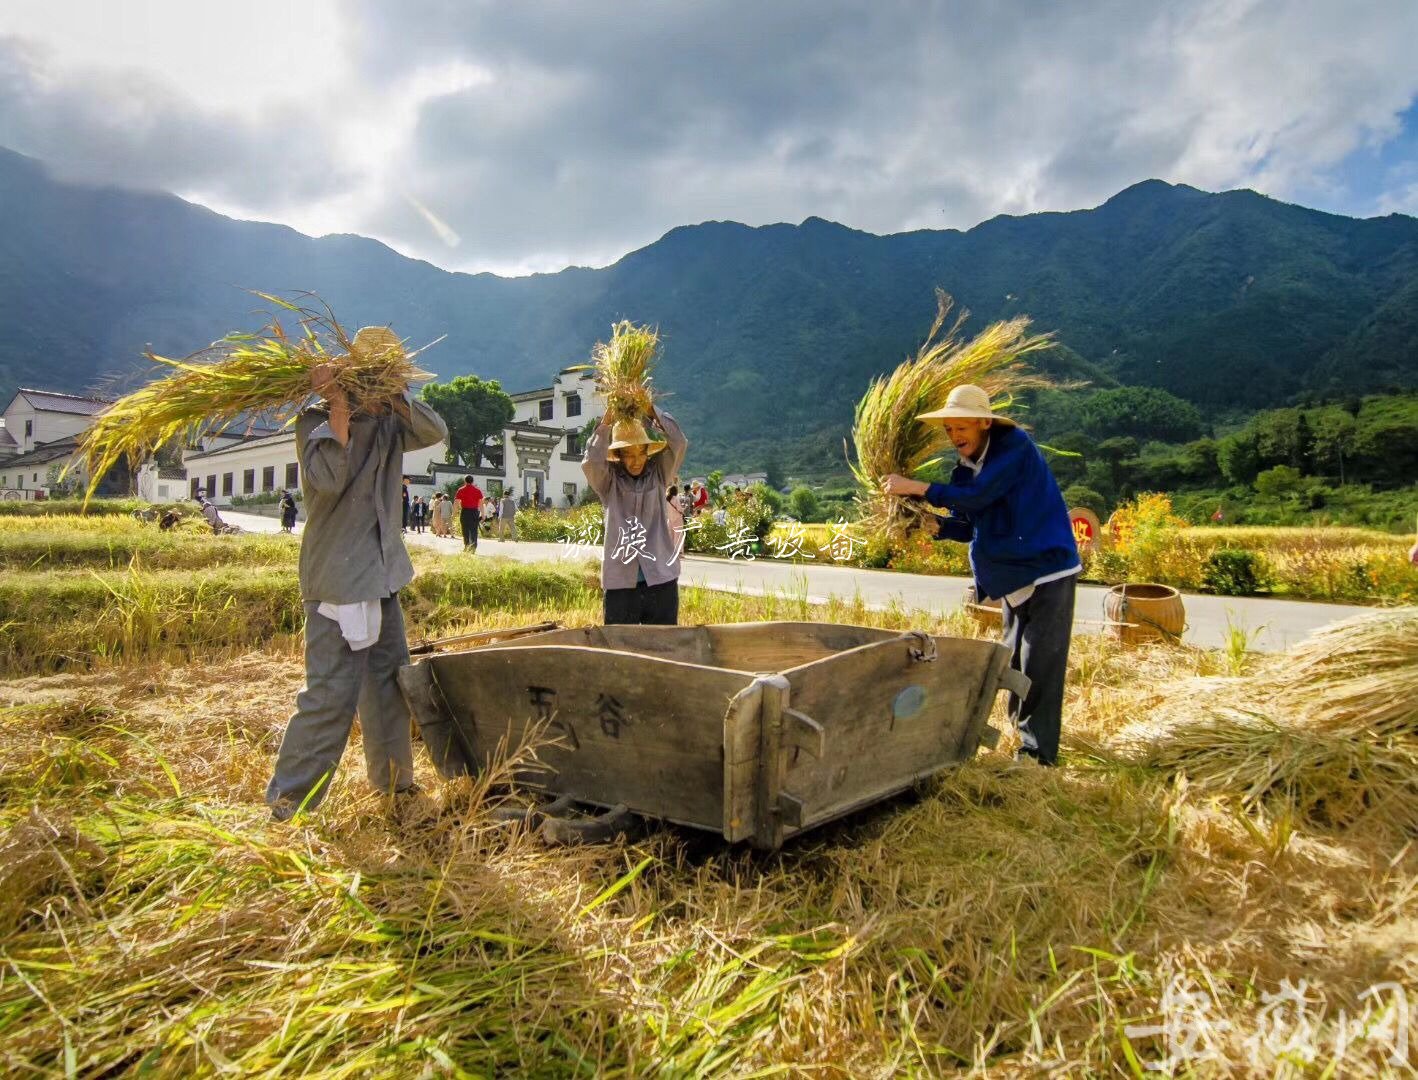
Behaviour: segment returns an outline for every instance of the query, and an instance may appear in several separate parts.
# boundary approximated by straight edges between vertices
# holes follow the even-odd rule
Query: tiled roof
[[[27,453],[3,461],[3,467],[7,469],[19,467],[20,468],[45,464],[71,457],[77,449],[77,440],[73,437],[45,443],[37,444],[35,448]]]
[[[17,396],[23,396],[33,408],[43,411],[83,415],[96,415],[113,403],[113,399],[73,395],[57,392],[22,388],[17,391]]]
[[[297,433],[293,429],[242,439],[208,451],[185,454],[185,461],[189,463],[227,455],[250,448],[277,445],[284,441],[294,442]]]

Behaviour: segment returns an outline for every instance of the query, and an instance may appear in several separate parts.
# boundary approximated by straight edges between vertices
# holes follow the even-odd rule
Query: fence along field
[[[499,776],[444,784],[420,761],[427,800],[397,818],[363,788],[353,747],[324,809],[298,827],[270,825],[260,796],[301,675],[292,538],[174,537],[157,546],[118,516],[109,526],[33,521],[50,554],[34,565],[6,561],[0,600],[0,1062],[8,1073],[151,1074],[300,1071],[313,1075],[716,1074],[782,1069],[859,1076],[979,1070],[1005,1076],[1054,1069],[1140,1075],[1158,1063],[1224,1072],[1273,1072],[1285,1052],[1346,1075],[1399,1074],[1395,995],[1418,986],[1416,812],[1401,780],[1414,769],[1418,612],[1399,608],[1275,661],[1168,646],[1129,651],[1092,636],[1075,643],[1062,770],[1010,770],[1005,754],[987,753],[918,793],[824,830],[768,859],[666,827],[632,843],[556,850],[494,817]],[[409,604],[411,637],[557,618],[574,625],[596,621],[598,600],[588,571],[422,556]],[[794,617],[970,632],[963,617],[685,591],[685,622]],[[1303,978],[1302,1005],[1285,993]]]

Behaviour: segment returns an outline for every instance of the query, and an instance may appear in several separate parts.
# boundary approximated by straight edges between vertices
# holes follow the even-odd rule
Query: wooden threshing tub
[[[551,630],[520,639],[421,658],[401,670],[400,682],[439,770],[446,778],[478,771],[508,749],[539,741],[536,787],[598,807],[626,807],[635,814],[677,822],[771,851],[795,834],[906,789],[917,781],[974,756],[981,741],[992,746],[998,734],[986,724],[998,690],[1026,693],[1029,681],[1008,666],[1009,651],[997,643],[833,624],[780,622],[687,627],[617,626]]]

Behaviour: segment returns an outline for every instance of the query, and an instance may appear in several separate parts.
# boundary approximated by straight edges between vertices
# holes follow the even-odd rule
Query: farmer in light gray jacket
[[[650,417],[664,433],[664,441],[651,439],[640,420],[621,420],[612,425],[603,419],[587,442],[582,469],[605,508],[602,578],[605,624],[676,624],[678,620],[678,585],[684,536],[669,526],[667,492],[684,459],[687,441],[675,419],[657,408]]]
[[[302,808],[320,804],[344,750],[358,708],[368,779],[375,788],[393,794],[414,791],[410,716],[396,681],[398,669],[410,659],[398,592],[413,579],[413,568],[401,537],[403,455],[447,438],[445,423],[429,406],[405,393],[382,407],[355,415],[327,364],[312,371],[312,389],[327,398],[328,410],[308,409],[297,421],[297,450],[306,497],[307,520],[299,557],[299,578],[306,619],[306,681],[284,735],[266,798],[276,820],[287,820]],[[364,328],[353,345],[383,351],[399,341],[387,328]]]

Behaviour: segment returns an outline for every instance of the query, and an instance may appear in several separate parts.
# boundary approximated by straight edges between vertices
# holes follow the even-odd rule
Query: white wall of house
[[[15,396],[4,413],[5,428],[15,440],[17,453],[22,454],[34,450],[37,443],[46,443],[73,436],[85,431],[94,417],[87,415],[80,415],[37,409],[21,394]]]
[[[192,497],[196,487],[200,487],[219,506],[229,505],[234,497],[255,495],[287,488],[302,489],[302,478],[297,457],[295,432],[288,431],[200,453],[188,452],[183,459],[188,475],[185,490],[175,497]],[[432,462],[441,462],[446,455],[446,446],[441,443],[405,455],[403,471],[408,475],[425,475]],[[433,493],[432,485],[410,485],[415,494]]]
[[[576,504],[587,484],[581,466],[584,447],[579,435],[588,422],[604,415],[604,400],[594,393],[594,378],[591,372],[564,370],[559,372],[551,386],[512,395],[515,409],[514,426],[504,431],[504,463],[502,484],[520,497],[538,495],[558,508]]]
[[[504,455],[501,469],[486,467],[469,470],[445,464],[446,446],[442,443],[405,455],[403,473],[414,478],[412,493],[427,496],[470,470],[486,491],[510,490],[517,494],[550,499],[556,508],[576,504],[586,486],[581,464],[584,447],[581,434],[588,422],[604,415],[604,402],[595,392],[591,372],[562,370],[550,386],[512,395],[515,410],[513,424],[503,432]],[[140,496],[154,503],[190,499],[199,486],[217,505],[228,506],[233,498],[302,486],[293,430],[243,440],[230,435],[206,439],[202,449],[185,453],[186,481],[161,478],[156,467],[140,468],[137,481]],[[5,423],[21,454],[33,449],[34,444],[76,435],[86,429],[93,417],[38,411],[19,394],[5,412]],[[21,486],[0,459],[0,489],[44,487],[44,468],[27,471]]]

